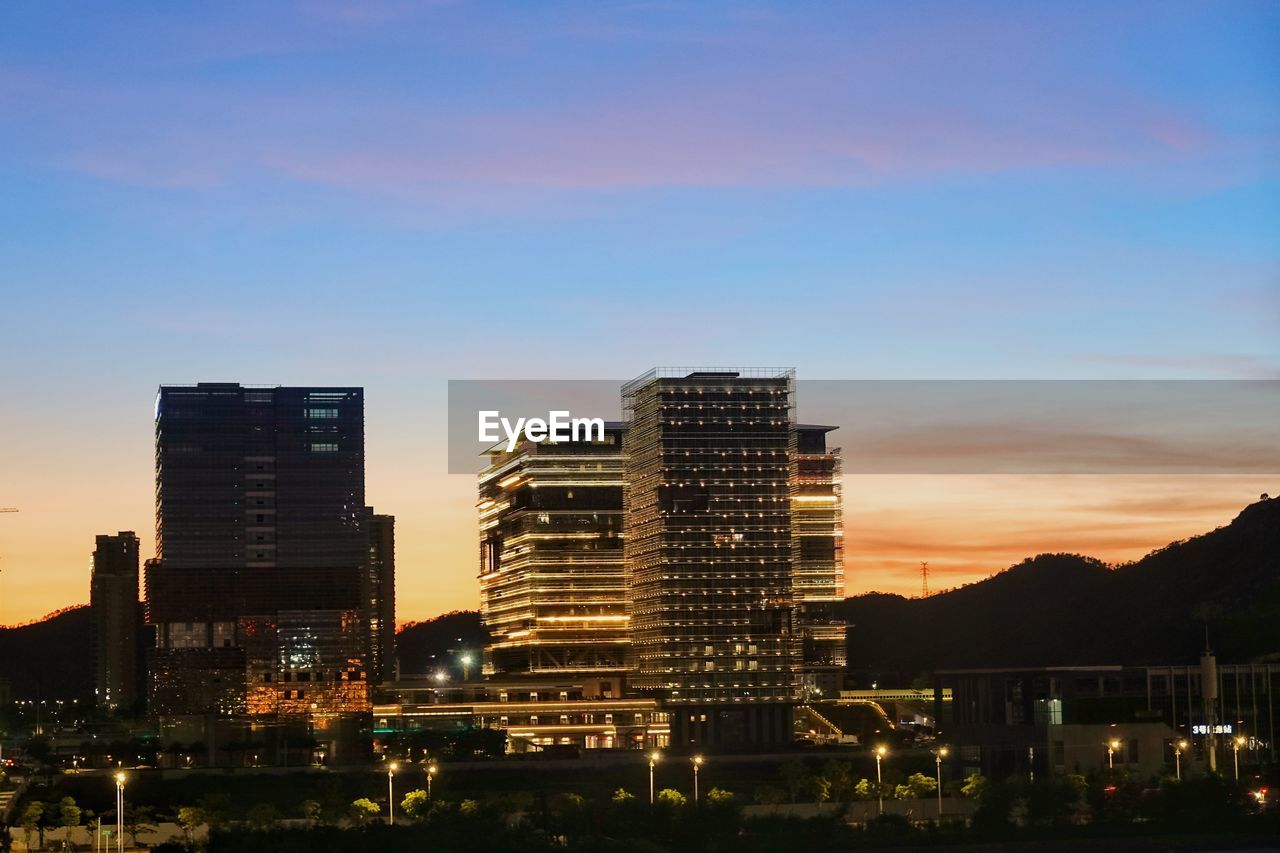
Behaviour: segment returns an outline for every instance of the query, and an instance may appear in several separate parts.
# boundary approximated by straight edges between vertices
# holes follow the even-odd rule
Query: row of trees
[[[80,825],[86,814],[72,797],[67,796],[55,803],[35,801],[28,803],[21,816],[20,822],[28,849],[32,849],[32,838],[36,836],[40,848],[44,848],[46,831],[64,829],[66,833],[65,839],[69,842],[72,830]]]
[[[912,800],[936,796],[938,789],[937,777],[917,772],[906,776],[896,772],[885,773],[881,781],[856,776],[851,762],[833,759],[826,762],[819,773],[811,772],[807,764],[799,760],[788,761],[780,767],[781,785],[762,785],[755,790],[755,802],[762,804],[774,804],[808,802],[821,803],[829,802],[842,803],[880,799]],[[971,798],[977,798],[986,782],[982,776],[974,774],[959,782],[952,784],[949,793]]]

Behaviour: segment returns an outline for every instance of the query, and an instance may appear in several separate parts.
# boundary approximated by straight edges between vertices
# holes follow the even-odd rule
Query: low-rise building
[[[952,757],[967,772],[1001,775],[1017,773],[1086,773],[1110,766],[1144,776],[1173,775],[1179,763],[1184,774],[1208,767],[1231,767],[1238,743],[1241,767],[1277,759],[1276,730],[1280,688],[1280,664],[1217,665],[1211,654],[1195,665],[1143,666],[1110,665],[952,670],[935,674],[935,714],[938,720],[937,738],[952,747]],[[951,693],[951,701],[942,701],[945,690]]]
[[[467,728],[505,730],[510,753],[537,752],[553,746],[591,750],[663,748],[670,743],[670,717],[652,698],[622,698],[621,677],[584,680],[534,678],[524,679],[499,679],[448,686],[428,678],[404,679],[385,686],[383,695],[386,701],[374,705],[374,738],[423,731],[451,732]]]

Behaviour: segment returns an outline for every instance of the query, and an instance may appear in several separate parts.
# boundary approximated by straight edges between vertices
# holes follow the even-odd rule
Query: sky
[[[152,411],[158,384],[204,381],[365,386],[368,501],[397,518],[400,620],[477,606],[474,482],[445,472],[446,380],[602,378],[637,375],[655,365],[790,365],[808,379],[1280,379],[1280,3],[1062,3],[288,2],[272,3],[7,3],[0,9],[0,504],[21,510],[0,516],[0,623],[15,623],[86,599],[94,534],[136,529],[149,556],[154,525]],[[1076,551],[1118,562],[1224,523],[1262,491],[1280,492],[1280,476],[861,476],[845,478],[847,591],[918,591],[918,561],[928,559],[935,588],[973,581],[1039,551]]]

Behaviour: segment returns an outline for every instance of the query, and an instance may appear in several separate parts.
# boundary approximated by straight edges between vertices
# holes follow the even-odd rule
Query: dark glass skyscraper
[[[147,617],[158,635],[152,702],[161,713],[321,714],[364,710],[368,708],[369,606],[361,594],[371,552],[364,489],[363,389],[357,388],[301,388],[242,386],[234,383],[203,383],[193,386],[161,386],[156,411],[157,559],[148,563],[146,574]],[[210,708],[201,670],[214,659],[224,676],[240,667],[244,680],[218,692],[217,708]]]
[[[90,595],[94,649],[95,699],[100,707],[111,710],[131,707],[138,697],[139,542],[135,533],[127,530],[116,535],[97,535],[92,560]]]
[[[396,675],[395,631],[396,625],[395,582],[395,518],[391,515],[375,514],[372,508],[367,508],[368,540],[368,560],[364,577],[366,586],[362,593],[362,604],[366,613],[365,623],[370,639],[370,680],[376,684],[395,679]]]

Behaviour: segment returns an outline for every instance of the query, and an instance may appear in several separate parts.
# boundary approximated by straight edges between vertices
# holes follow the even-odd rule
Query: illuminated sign
[[[1229,723],[1226,724],[1218,724],[1211,726],[1207,724],[1194,724],[1192,727],[1192,734],[1196,735],[1221,734],[1233,734],[1233,725]]]

